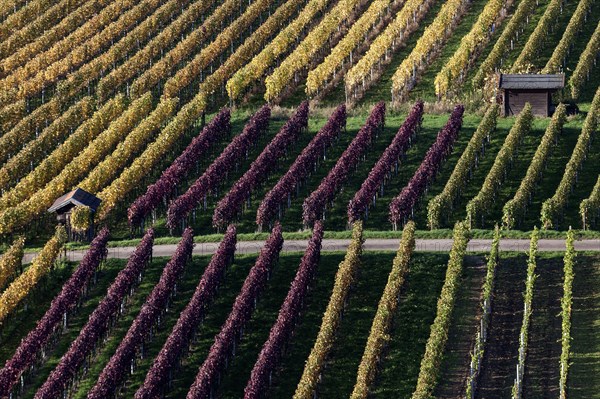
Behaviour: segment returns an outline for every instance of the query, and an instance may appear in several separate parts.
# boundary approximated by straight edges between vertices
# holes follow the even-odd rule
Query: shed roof
[[[54,212],[59,210],[62,208],[71,204],[75,205],[79,205],[88,206],[95,212],[100,204],[101,200],[94,195],[80,188],[76,188],[76,189],[58,198],[48,210],[48,212]]]
[[[565,74],[500,74],[499,88],[504,89],[520,89],[525,90],[529,89],[542,90],[557,90],[563,88],[565,84]]]

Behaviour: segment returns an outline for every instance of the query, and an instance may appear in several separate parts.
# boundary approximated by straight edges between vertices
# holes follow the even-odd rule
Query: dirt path
[[[453,312],[453,319],[450,330],[438,386],[434,397],[441,399],[463,399],[471,360],[471,351],[473,347],[479,321],[481,317],[481,291],[486,272],[486,262],[484,258],[479,256],[466,256],[465,261],[465,270],[455,308]]]
[[[452,239],[417,239],[416,244],[416,251],[425,252],[449,252],[452,245]],[[399,239],[366,239],[364,246],[364,250],[389,251],[397,251]],[[529,247],[529,240],[523,239],[503,239],[501,243],[501,251],[509,251],[526,252]],[[325,239],[322,245],[323,251],[345,251],[351,240],[343,239]],[[539,251],[564,251],[566,241],[558,239],[539,240]],[[264,244],[264,241],[247,241],[238,243],[237,254],[243,254],[258,253]],[[491,239],[474,239],[469,242],[467,250],[471,252],[489,252],[491,245]],[[284,242],[283,253],[291,252],[304,251],[309,240],[289,240]],[[193,253],[197,255],[208,255],[214,253],[218,247],[219,243],[196,243]],[[576,242],[576,250],[581,251],[600,251],[600,240],[581,240]],[[108,254],[109,258],[128,258],[136,247],[119,247],[117,248],[109,248]],[[171,256],[177,247],[174,243],[170,245],[154,245],[154,256]],[[82,250],[67,251],[67,259],[73,261],[81,260],[86,251]],[[22,262],[30,263],[36,253],[26,253]]]
[[[515,375],[515,368],[517,363],[518,337],[523,315],[523,294],[525,286],[524,282],[527,268],[523,266],[524,257],[518,257],[507,260],[502,260],[497,270],[497,278],[494,293],[494,299],[488,339],[482,364],[482,368],[476,398],[487,399],[502,399],[510,397]]]

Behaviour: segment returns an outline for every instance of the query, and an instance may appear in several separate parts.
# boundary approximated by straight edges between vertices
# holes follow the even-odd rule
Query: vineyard
[[[467,398],[600,398],[598,308],[600,272],[600,3],[592,0],[222,0],[7,0],[0,3],[0,398],[189,398]]]

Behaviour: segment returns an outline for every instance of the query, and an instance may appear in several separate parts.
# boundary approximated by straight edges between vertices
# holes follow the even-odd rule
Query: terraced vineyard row
[[[549,397],[598,398],[597,310],[599,256],[574,253],[576,235],[600,238],[600,86],[600,3],[588,0],[471,0],[207,0],[7,0],[0,3],[0,366],[0,398],[98,398],[331,397],[494,398]],[[532,94],[521,103],[504,83],[508,72],[526,81],[564,82],[543,97]],[[364,234],[399,237],[397,254],[364,251]],[[449,254],[417,252],[415,242],[417,236],[453,238]],[[240,233],[268,237],[258,256],[234,254]],[[212,257],[192,256],[195,237],[216,233],[221,242]],[[540,235],[567,237],[564,256],[536,252]],[[501,237],[531,236],[529,256],[502,251]],[[106,258],[108,246],[128,238],[138,247],[127,261]],[[310,237],[305,255],[282,252],[285,232]],[[68,241],[91,241],[80,263],[67,262],[62,255]],[[351,237],[345,254],[323,251],[324,236],[332,233]],[[478,234],[494,237],[490,254],[467,253],[469,240]],[[170,259],[152,257],[156,242],[175,242]],[[31,248],[39,254],[29,265],[21,260]]]

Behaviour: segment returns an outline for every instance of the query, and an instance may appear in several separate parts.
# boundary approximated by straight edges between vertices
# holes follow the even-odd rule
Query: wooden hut
[[[90,227],[87,231],[78,233],[74,232],[71,226],[71,213],[76,206],[88,206],[93,214],[96,211],[101,202],[99,198],[92,194],[80,188],[76,188],[76,189],[58,198],[48,210],[51,213],[56,212],[57,217],[57,221],[61,224],[65,225],[69,239],[84,238],[90,241],[94,234],[93,220],[90,220]]]
[[[565,74],[500,74],[499,81],[499,88],[502,93],[504,116],[515,115],[519,114],[527,102],[531,103],[533,115],[547,117],[553,113],[554,109],[551,96],[555,92],[563,88],[565,84]]]

